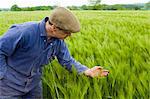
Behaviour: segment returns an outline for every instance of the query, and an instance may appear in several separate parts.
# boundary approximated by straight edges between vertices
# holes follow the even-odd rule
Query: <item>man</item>
[[[58,60],[60,64],[70,71],[71,71],[73,64],[78,72],[78,73],[82,73],[88,76],[93,77],[103,76],[107,76],[108,72],[107,70],[103,70],[101,66],[96,66],[90,69],[76,61],[71,57],[67,47],[64,41],[64,39],[72,34],[80,31],[80,27],[79,22],[75,16],[68,9],[61,7],[57,7],[52,13],[50,17],[47,17],[40,22],[39,23],[33,22],[28,22],[21,24],[16,24],[10,27],[10,28],[0,39],[0,98],[4,99],[23,98],[35,99],[42,98],[42,87],[40,78],[41,76],[41,70],[42,66],[46,65],[56,57],[57,57]]]

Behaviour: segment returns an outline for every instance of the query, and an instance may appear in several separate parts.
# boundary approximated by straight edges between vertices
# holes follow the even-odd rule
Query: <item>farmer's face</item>
[[[54,26],[53,28],[54,30],[54,34],[56,38],[63,39],[68,38],[66,37],[71,36],[71,33],[68,31],[66,31],[57,27]]]
[[[49,36],[53,37],[64,40],[66,38],[69,36],[71,36],[71,32],[67,31],[55,26],[56,25],[50,25],[48,21],[47,24],[50,26],[47,26],[47,30],[46,28],[48,35]]]

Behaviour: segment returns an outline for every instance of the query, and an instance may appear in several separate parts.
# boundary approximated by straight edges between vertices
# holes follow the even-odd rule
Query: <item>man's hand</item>
[[[103,67],[99,66],[94,66],[94,67],[85,71],[84,72],[85,75],[91,77],[104,77],[108,76],[109,72],[108,70],[103,69]]]

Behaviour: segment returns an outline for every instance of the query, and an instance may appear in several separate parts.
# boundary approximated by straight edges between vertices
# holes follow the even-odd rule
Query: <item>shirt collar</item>
[[[47,22],[49,18],[47,17],[45,17],[39,24],[40,32],[40,36],[47,36],[47,35],[45,27],[46,23]]]
[[[47,35],[47,33],[45,27],[46,22],[49,20],[49,17],[45,17],[39,24],[40,32],[40,36],[42,37],[46,37]],[[56,41],[58,39],[56,38],[51,38],[50,42]]]

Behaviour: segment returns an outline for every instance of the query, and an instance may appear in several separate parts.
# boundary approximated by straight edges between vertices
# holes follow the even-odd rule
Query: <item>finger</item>
[[[97,68],[104,68],[101,66],[94,66]]]
[[[109,72],[110,71],[103,71],[101,74],[102,77],[107,76],[108,76]]]
[[[102,72],[108,72],[109,74],[109,70],[102,70]]]
[[[105,69],[102,70],[108,72],[110,71],[106,69]]]

